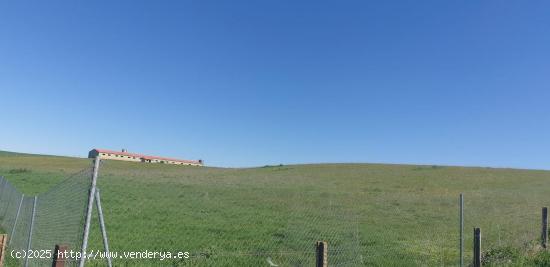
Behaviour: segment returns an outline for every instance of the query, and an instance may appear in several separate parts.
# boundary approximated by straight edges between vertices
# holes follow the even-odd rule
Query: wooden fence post
[[[1,234],[0,237],[0,267],[1,267],[5,266],[3,264],[5,256],[5,251],[7,240],[7,235],[5,234]]]
[[[474,228],[474,253],[473,266],[476,267],[481,267],[481,255],[480,251],[481,241],[481,237],[480,228]]]
[[[68,263],[66,254],[68,250],[68,246],[64,245],[55,245],[54,253],[53,257],[53,261],[52,266],[55,267],[65,267],[65,263],[67,262]]]
[[[316,267],[328,267],[328,243],[325,241],[317,241],[316,244]]]
[[[542,210],[542,222],[541,240],[541,244],[543,248],[547,248],[548,234],[548,209],[547,207],[543,207]]]

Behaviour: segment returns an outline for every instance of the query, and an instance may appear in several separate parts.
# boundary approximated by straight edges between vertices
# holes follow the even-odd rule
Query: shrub
[[[538,253],[537,253],[533,259],[533,264],[536,266],[543,266],[545,267],[550,266],[550,252],[546,251],[542,251]]]
[[[502,247],[492,248],[482,253],[482,264],[492,266],[501,266],[515,263],[517,264],[521,257],[521,252],[517,248],[506,246],[508,247]]]
[[[31,170],[24,168],[16,168],[18,169],[13,169],[9,170],[9,174],[13,174],[30,173],[31,171]]]

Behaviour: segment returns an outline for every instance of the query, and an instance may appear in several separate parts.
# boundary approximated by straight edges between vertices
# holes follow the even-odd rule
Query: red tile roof
[[[92,149],[95,150],[99,153],[104,153],[117,155],[121,155],[134,157],[141,158],[149,160],[155,159],[160,160],[172,161],[186,163],[199,164],[203,164],[199,161],[195,160],[185,160],[170,158],[154,156],[140,154],[134,153],[115,151],[113,150],[101,149]]]

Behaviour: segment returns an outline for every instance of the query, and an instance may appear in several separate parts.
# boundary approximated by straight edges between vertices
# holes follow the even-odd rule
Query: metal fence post
[[[100,197],[100,192],[99,188],[97,188],[95,198],[96,196],[96,203],[98,211],[100,226],[102,234],[103,241],[104,247],[107,257],[107,262],[109,267],[112,267],[112,263],[110,255],[108,242],[106,229],[104,221],[104,217],[103,215]]]
[[[21,208],[24,198],[24,194],[21,194],[21,198],[16,215],[13,226],[11,234],[8,238],[8,246],[11,245],[14,236],[15,230],[19,216]]]
[[[5,207],[4,201],[2,201],[4,197],[5,178],[2,176],[0,176],[0,209],[3,209],[4,205]]]
[[[86,252],[90,227],[94,198],[96,188],[98,172],[99,168],[100,158],[96,157],[94,162],[94,166],[91,181],[91,188],[89,189],[89,193],[87,209],[86,218],[84,229],[83,240],[81,251],[81,256],[79,264],[79,267],[84,267],[86,256]]]
[[[23,266],[27,267],[28,266],[29,254],[30,249],[31,251],[32,237],[36,210],[37,196],[34,197],[32,213],[31,217],[31,221],[30,225],[28,241],[26,257],[25,258],[25,265]]]
[[[541,244],[543,248],[547,248],[548,234],[548,209],[547,207],[543,207],[542,210],[542,222],[541,229]]]
[[[473,266],[476,267],[481,267],[481,255],[480,251],[481,241],[481,237],[480,228],[474,228],[474,253]]]
[[[460,262],[460,267],[463,267],[464,265],[463,259],[464,251],[464,231],[463,233],[464,227],[464,208],[463,195],[461,192],[459,199],[459,207],[460,227],[460,231],[459,229],[460,237],[460,259],[459,264]]]
[[[5,184],[5,178],[2,176],[0,176],[0,199],[2,199],[3,195],[3,191]]]
[[[12,201],[12,197],[13,191],[4,192],[8,195],[8,197],[5,205],[3,205],[3,209],[2,218],[5,218],[8,211],[8,207],[9,207]],[[7,181],[5,181],[5,184],[9,184],[9,182]],[[12,237],[7,237],[10,238]],[[5,188],[5,185],[4,186]]]

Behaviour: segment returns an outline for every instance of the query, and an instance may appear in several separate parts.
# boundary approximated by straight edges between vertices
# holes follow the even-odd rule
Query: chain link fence
[[[452,196],[446,193],[441,196],[418,194],[417,198],[396,196],[383,196],[386,202],[376,204],[386,206],[385,211],[367,214],[361,222],[365,230],[362,237],[363,264],[367,266],[460,266],[460,215],[459,194]],[[542,224],[542,207],[550,207],[550,187],[542,186],[527,193],[512,189],[487,188],[463,192],[464,199],[463,222],[463,266],[474,266],[474,228],[480,228],[481,234],[480,258],[483,266],[550,266],[550,252],[541,246]]]
[[[460,238],[459,193],[445,190],[427,193],[412,188],[405,194],[396,194],[368,188],[372,194],[368,207],[360,202],[366,197],[364,193],[328,190],[314,183],[292,188],[262,182],[261,177],[255,183],[218,179],[207,177],[202,180],[182,177],[180,181],[168,180],[171,186],[155,187],[155,183],[132,185],[137,178],[127,174],[118,179],[110,179],[107,165],[106,187],[110,213],[106,220],[111,223],[115,240],[111,251],[189,251],[191,257],[183,259],[112,259],[115,266],[314,266],[316,261],[315,242],[327,240],[329,266],[460,266]],[[529,266],[544,265],[544,258],[537,259],[546,250],[541,247],[541,208],[550,205],[548,182],[541,181],[539,185],[530,187],[529,194],[510,188],[481,187],[464,191],[464,233],[463,266],[471,266],[473,259],[473,227],[481,227],[481,261],[486,266]],[[55,244],[67,245],[71,251],[80,251],[92,169],[86,169],[70,177],[47,191],[36,196],[25,196],[15,189],[6,179],[0,178],[0,224],[10,238],[8,250],[35,250],[52,250]],[[103,249],[95,217],[92,224],[91,250]],[[51,266],[52,259],[28,259],[28,266]],[[115,222],[114,213],[122,213],[133,218],[120,225]],[[105,266],[105,258],[88,259],[86,266]],[[7,266],[20,266],[25,264],[24,258]],[[77,262],[71,261],[68,266],[75,266]],[[157,237],[163,242],[151,242]],[[154,175],[160,179],[164,179],[164,175]]]
[[[36,196],[26,196],[20,192],[4,177],[0,177],[0,225],[8,235],[7,258],[7,266],[51,266],[54,256],[41,252],[48,251],[53,251],[56,244],[65,245],[71,250],[80,251],[82,243],[84,222],[90,185],[90,178],[92,174],[92,169],[88,168],[69,177],[49,190]],[[67,259],[66,266],[76,266],[78,259]]]
[[[205,188],[201,191],[186,192],[175,207],[185,211],[182,226],[173,225],[168,231],[189,246],[184,248],[190,252],[190,258],[186,259],[126,259],[122,257],[113,259],[114,266],[313,266],[316,260],[315,242],[328,241],[328,254],[331,266],[360,266],[359,221],[348,195],[298,189],[290,192],[286,189],[266,187],[245,187],[241,185],[223,185],[223,187]],[[67,246],[70,251],[81,251],[92,168],[73,175],[45,192],[36,196],[25,196],[4,178],[0,178],[0,223],[10,239],[7,251],[52,251],[56,244]],[[8,256],[8,266],[51,266],[53,259],[36,257],[14,259]],[[89,251],[103,250],[97,223],[97,214],[94,213]],[[141,207],[154,207],[159,200],[136,195],[132,197],[132,207],[117,207],[123,209],[133,209]],[[105,266],[106,260],[101,256],[87,259],[86,266]],[[132,251],[163,250],[144,243],[142,247],[135,247]],[[144,233],[149,238],[155,238],[155,227],[143,227]],[[160,207],[156,211],[165,215],[152,218],[161,219],[165,216],[177,216]],[[65,266],[77,266],[78,259],[69,259]],[[115,244],[114,251],[122,252],[130,249],[119,249]],[[138,222],[148,223],[146,215]]]
[[[261,177],[253,177],[254,182],[213,177],[197,178],[191,173],[202,169],[183,169],[179,180],[173,180],[163,173],[164,169],[159,169],[158,173],[144,175],[138,168],[135,172],[123,168],[123,174],[118,174],[120,164],[106,161],[102,165],[99,183],[105,200],[107,216],[106,221],[109,232],[111,252],[119,252],[113,260],[114,266],[302,266],[316,266],[316,241],[328,242],[328,257],[330,266],[352,267],[362,265],[358,204],[348,192],[338,192],[329,188],[298,187],[289,189],[286,185],[277,186],[270,182],[264,183]],[[119,254],[126,252],[160,251],[175,253],[181,251],[189,252],[189,258],[160,260],[156,258],[129,259]],[[90,250],[102,250],[97,224],[92,224]],[[87,266],[105,266],[104,258],[87,259]],[[120,220],[127,222],[119,225]]]
[[[542,188],[533,190],[527,194],[511,190],[487,189],[474,191],[464,194],[464,233],[465,255],[464,262],[468,264],[472,262],[474,237],[473,231],[474,227],[480,228],[481,234],[481,261],[483,265],[494,266],[549,266],[550,260],[543,265],[536,263],[537,258],[548,252],[541,247],[542,224],[542,207],[548,207],[550,203],[548,196],[548,189]]]
[[[248,189],[228,186],[223,193],[210,191],[196,192],[180,200],[180,208],[188,211],[182,219],[182,227],[169,231],[184,244],[191,257],[187,259],[167,259],[163,261],[156,259],[131,259],[117,258],[112,260],[115,266],[286,266],[315,266],[316,260],[315,245],[317,241],[327,241],[330,266],[349,267],[361,265],[358,220],[357,213],[348,206],[346,196],[317,193],[290,193],[273,189],[269,191],[258,190],[256,194],[249,191],[244,194],[237,192]],[[104,266],[104,259],[88,259],[88,266]],[[134,203],[138,206],[150,206],[154,199],[139,199]],[[153,246],[145,243],[142,247],[136,246],[137,251],[156,250]],[[200,206],[188,206],[187,201],[198,201]],[[114,241],[112,251],[120,251]],[[288,206],[288,199],[292,199],[292,204]],[[170,251],[178,250],[174,246]],[[151,239],[156,237],[151,233]]]

